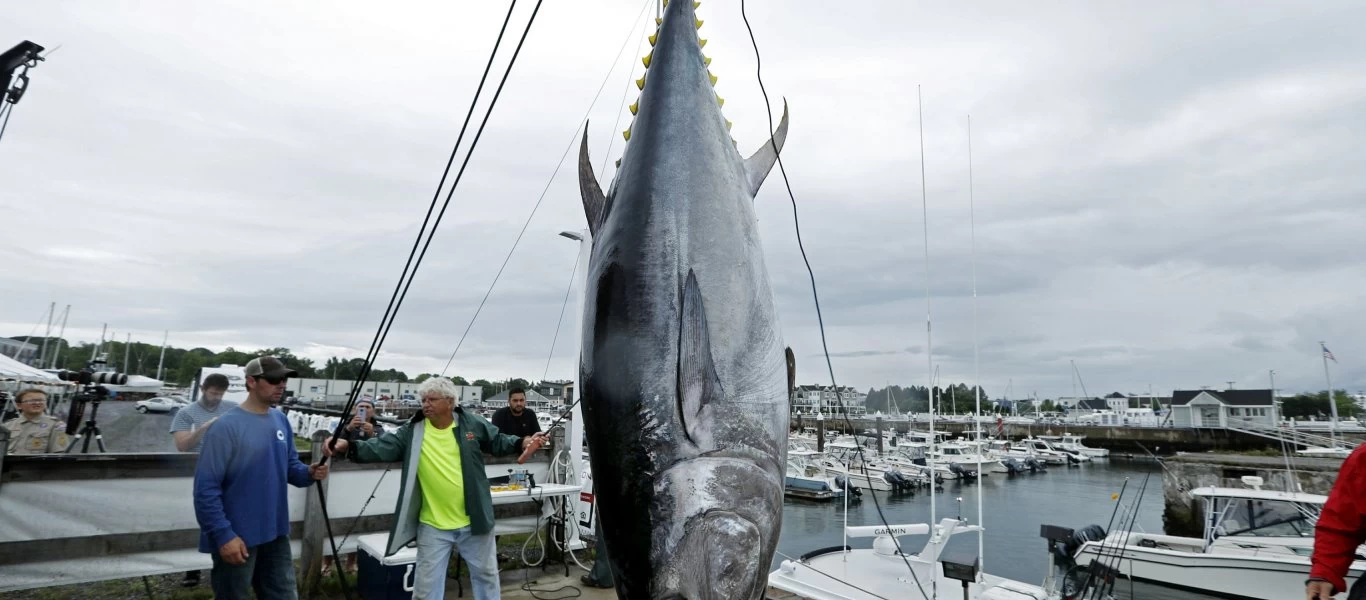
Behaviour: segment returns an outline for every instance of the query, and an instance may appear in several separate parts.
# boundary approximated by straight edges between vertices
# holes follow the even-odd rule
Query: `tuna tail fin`
[[[767,142],[745,161],[745,169],[748,177],[749,189],[751,197],[755,195],[771,170],[785,142],[788,129],[788,106],[784,98],[784,111],[779,125],[771,140]]]
[[[712,444],[709,426],[711,419],[711,403],[722,397],[723,393],[711,353],[708,327],[700,291],[694,271],[689,270],[683,291],[680,338],[678,377],[679,410],[684,432],[687,438],[699,447],[710,449]]]
[[[596,235],[604,216],[606,200],[601,188],[594,174],[589,157],[587,129],[585,125],[585,130],[580,150],[579,163],[579,185],[590,234]]]

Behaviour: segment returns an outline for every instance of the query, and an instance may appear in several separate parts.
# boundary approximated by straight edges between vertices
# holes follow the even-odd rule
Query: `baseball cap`
[[[298,376],[297,371],[289,368],[277,358],[270,356],[256,358],[247,363],[244,369],[244,375],[251,377],[265,376],[281,378]]]

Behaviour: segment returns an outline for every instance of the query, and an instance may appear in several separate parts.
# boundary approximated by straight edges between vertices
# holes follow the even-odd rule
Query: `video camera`
[[[57,375],[61,380],[76,383],[84,387],[72,397],[66,421],[66,435],[76,435],[80,428],[86,403],[94,402],[97,412],[99,403],[109,395],[109,391],[104,385],[123,385],[127,383],[128,375],[112,371],[95,370],[106,365],[102,357],[88,362],[86,367],[79,371],[62,370]],[[91,426],[93,426],[95,412],[92,412]]]

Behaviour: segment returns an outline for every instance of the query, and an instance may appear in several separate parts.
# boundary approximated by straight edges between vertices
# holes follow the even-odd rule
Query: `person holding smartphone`
[[[349,441],[366,440],[374,437],[379,429],[375,413],[373,402],[369,400],[362,400],[357,403],[356,413],[346,427],[343,437]]]

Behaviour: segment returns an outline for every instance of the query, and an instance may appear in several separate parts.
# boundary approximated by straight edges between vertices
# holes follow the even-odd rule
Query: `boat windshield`
[[[1316,518],[1316,514],[1307,507],[1295,502],[1254,499],[1233,498],[1225,501],[1222,509],[1219,513],[1221,517],[1215,529],[1215,537],[1228,536],[1278,537],[1313,537]]]

